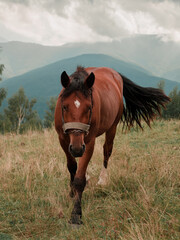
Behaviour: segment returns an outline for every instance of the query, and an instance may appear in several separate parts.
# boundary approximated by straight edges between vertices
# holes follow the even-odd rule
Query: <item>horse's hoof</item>
[[[82,219],[81,221],[81,216],[79,215],[72,215],[70,220],[69,223],[74,226],[75,225],[79,225],[79,226],[83,224]]]
[[[70,226],[74,229],[78,229],[83,225],[77,224],[72,224],[71,222]]]
[[[83,224],[82,220],[79,219],[74,221],[74,219],[70,219],[69,224],[74,225],[72,226],[76,225],[79,226]]]

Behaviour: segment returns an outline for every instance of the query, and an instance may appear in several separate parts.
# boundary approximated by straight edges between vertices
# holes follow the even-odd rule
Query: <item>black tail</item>
[[[123,112],[122,120],[125,126],[129,128],[133,126],[134,126],[135,121],[142,129],[141,120],[143,118],[149,127],[150,125],[151,120],[156,116],[161,114],[161,107],[165,107],[165,104],[169,102],[170,98],[164,94],[162,90],[154,88],[145,88],[137,85],[127,78],[123,76],[120,74],[123,80],[123,95],[125,99],[125,104]]]

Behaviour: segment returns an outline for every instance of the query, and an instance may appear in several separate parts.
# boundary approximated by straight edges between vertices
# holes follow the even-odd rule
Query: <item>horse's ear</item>
[[[64,88],[65,88],[69,85],[70,81],[70,79],[66,72],[67,71],[63,71],[61,75],[61,83]]]
[[[93,85],[95,80],[95,76],[93,72],[91,72],[89,76],[86,78],[85,83],[88,88],[91,88]]]

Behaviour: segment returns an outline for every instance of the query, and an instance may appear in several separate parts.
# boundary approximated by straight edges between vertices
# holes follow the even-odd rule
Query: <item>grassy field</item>
[[[68,222],[72,208],[72,201],[69,197],[69,174],[66,167],[66,160],[64,154],[59,145],[57,134],[53,129],[42,132],[32,132],[22,135],[14,135],[10,134],[0,136],[0,239],[66,239],[70,240],[79,239],[85,240],[90,239],[154,240],[158,239],[163,240],[180,239],[180,121],[158,121],[152,124],[152,130],[146,127],[143,132],[132,129],[128,134],[122,134],[120,126],[116,136],[113,153],[109,163],[108,175],[110,179],[106,187],[100,187],[96,185],[103,161],[102,148],[104,137],[97,138],[95,151],[88,168],[88,172],[91,177],[83,195],[82,207],[84,224],[78,229],[74,229]]]

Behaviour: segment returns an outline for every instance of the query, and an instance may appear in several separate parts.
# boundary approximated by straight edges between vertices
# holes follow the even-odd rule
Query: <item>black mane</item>
[[[84,67],[80,66],[78,66],[75,72],[71,75],[70,74],[70,79],[71,81],[68,87],[64,89],[63,93],[61,94],[62,98],[66,98],[67,97],[74,92],[77,91],[81,92],[85,97],[87,97],[91,95],[92,89],[88,89],[85,85],[84,82],[88,75]]]

